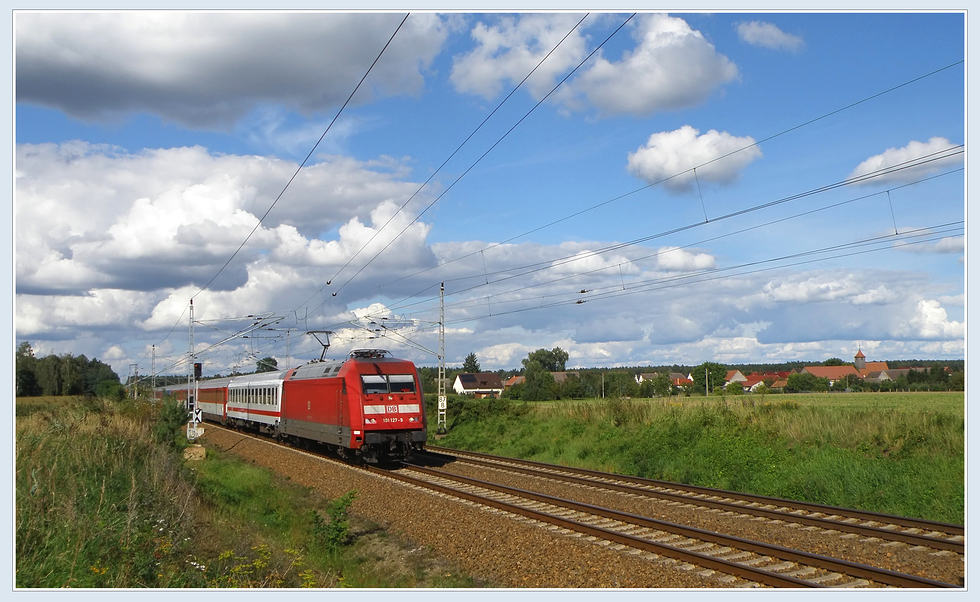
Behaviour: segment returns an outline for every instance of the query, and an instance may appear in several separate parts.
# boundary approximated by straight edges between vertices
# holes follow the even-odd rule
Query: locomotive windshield
[[[387,375],[383,374],[371,375],[361,375],[363,390],[365,395],[378,394],[401,393],[413,393],[416,391],[415,382],[413,375],[407,374],[399,374]]]

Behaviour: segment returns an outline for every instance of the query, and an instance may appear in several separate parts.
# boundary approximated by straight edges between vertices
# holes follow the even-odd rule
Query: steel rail
[[[290,445],[257,434],[245,433],[222,426],[211,425],[231,433],[370,473],[473,502],[634,548],[697,564],[704,567],[748,580],[776,587],[827,588],[822,584],[741,564],[576,521],[463,491],[396,472],[366,465],[357,466],[338,458],[306,449],[298,449]],[[571,509],[642,526],[648,526],[635,521],[646,521],[649,527],[718,543],[739,545],[742,541],[767,552],[752,551],[790,559],[795,555],[801,558],[819,558],[836,565],[854,567],[846,573],[888,585],[909,584],[914,587],[954,588],[958,586],[936,581],[788,549],[675,524],[535,493],[407,464],[413,470],[432,473],[439,478],[451,478],[461,482],[471,481],[470,485],[553,504],[557,501]],[[784,550],[786,555],[776,555],[774,550]],[[613,516],[631,517],[630,522]]]
[[[480,466],[520,473],[541,478],[549,478],[576,484],[603,488],[625,493],[684,503],[693,503],[701,506],[773,519],[784,520],[805,525],[854,533],[865,536],[923,546],[935,549],[964,553],[964,545],[962,541],[953,541],[939,538],[844,522],[830,518],[805,516],[775,509],[757,508],[730,502],[718,501],[663,491],[654,491],[625,484],[575,476],[567,474],[557,474],[523,466],[457,456],[458,460]],[[726,491],[728,498],[739,499],[742,495]],[[616,479],[616,475],[606,475],[605,479]]]
[[[520,459],[497,456],[470,451],[436,447],[426,445],[426,452],[467,460],[455,454],[469,455],[499,463],[517,463],[549,470],[589,476],[599,479],[611,479],[639,485],[690,492],[696,495],[702,495],[735,498],[750,502],[804,510],[810,512],[851,517],[862,520],[898,525],[907,528],[928,529],[956,536],[965,534],[964,526],[923,519],[918,519],[868,511],[744,493],[632,476],[609,473],[588,469],[576,468]],[[963,543],[922,536],[917,536],[932,542],[944,542],[959,546],[959,553],[963,552]],[[784,511],[782,515],[797,520],[798,516]],[[735,504],[734,507],[744,510],[758,510]],[[702,499],[683,496],[688,502],[694,499],[700,503]],[[608,484],[603,482],[591,481],[591,484]],[[830,520],[831,524],[837,525],[841,522]]]
[[[958,586],[934,580],[814,554],[797,550],[731,536],[583,503],[458,475],[408,463],[403,463],[410,469],[425,474],[506,494],[530,499],[631,524],[660,530],[721,545],[730,546],[760,554],[840,572],[884,584],[902,587],[954,588]],[[698,557],[711,558],[698,553]]]
[[[395,472],[371,466],[359,467],[369,472],[454,497],[585,534],[594,537],[691,563],[751,581],[774,587],[825,588],[824,585],[704,555],[607,529],[501,501]]]

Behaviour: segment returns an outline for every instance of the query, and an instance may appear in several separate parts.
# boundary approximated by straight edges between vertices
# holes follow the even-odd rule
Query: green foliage
[[[272,372],[278,370],[277,360],[271,357],[267,357],[261,359],[257,361],[256,366],[256,372],[259,373],[268,372]]]
[[[43,410],[30,412],[17,420],[16,497],[16,586],[30,588],[93,587],[180,587],[193,585],[180,576],[187,552],[190,524],[183,519],[194,512],[193,492],[182,477],[183,470],[175,457],[154,444],[150,431],[153,410],[145,405],[122,416],[116,406],[75,399],[48,403]]]
[[[557,398],[557,387],[553,376],[536,360],[525,362],[525,380],[520,390],[520,398],[526,401],[535,401],[552,400]]]
[[[706,392],[706,375],[707,377],[708,391],[712,392],[725,386],[728,369],[724,365],[713,362],[706,362],[692,369],[691,375],[693,382],[693,390],[702,393]]]
[[[824,366],[843,366],[847,364],[841,359],[834,357],[835,358],[830,358],[826,360],[821,364]]]
[[[639,385],[631,373],[621,371],[605,372],[603,379],[604,386],[603,386],[605,398],[626,397],[635,397],[639,395]]]
[[[789,375],[784,391],[788,393],[807,392],[826,392],[829,388],[829,383],[828,379],[804,372]]]
[[[746,394],[738,397],[642,400],[613,399],[530,406],[519,420],[502,413],[474,416],[449,433],[440,445],[666,480],[956,523],[964,522],[965,428],[963,394],[927,393],[776,395]]]
[[[724,393],[728,395],[740,395],[744,394],[744,389],[741,383],[737,381],[732,382],[727,384],[724,388]]]
[[[356,497],[356,491],[352,490],[328,504],[326,509],[327,519],[323,518],[317,510],[311,510],[312,532],[315,543],[328,550],[333,550],[350,542],[349,508]]]
[[[162,402],[157,420],[152,429],[155,440],[160,443],[167,443],[172,445],[176,445],[181,433],[185,428],[191,414],[184,407],[183,402],[173,399],[169,399]]]
[[[522,359],[522,365],[527,369],[530,363],[536,362],[544,370],[548,372],[558,372],[565,371],[565,366],[569,357],[568,353],[559,347],[555,347],[553,350],[539,349],[528,354],[528,358]]]
[[[50,355],[40,358],[35,357],[29,342],[23,342],[18,345],[15,357],[16,396],[56,396],[79,395],[97,395],[99,385],[106,381],[119,382],[119,378],[109,366],[96,359],[90,360],[83,355],[77,356],[66,354],[60,356]]]
[[[652,386],[654,394],[659,397],[667,397],[673,395],[675,391],[675,387],[667,373],[660,373],[652,380]]]
[[[98,397],[112,401],[120,401],[124,399],[125,395],[125,389],[122,384],[117,381],[119,380],[105,380],[96,385],[95,393]]]
[[[16,588],[145,588],[282,587],[474,587],[474,581],[453,571],[430,574],[427,553],[414,553],[405,561],[406,568],[393,575],[389,564],[371,562],[358,549],[360,538],[330,553],[321,553],[310,529],[309,511],[320,503],[309,489],[278,478],[269,470],[209,450],[206,460],[186,465],[170,446],[158,443],[152,432],[160,406],[141,402],[113,404],[90,398],[32,398],[16,401]],[[346,517],[347,501],[331,503],[330,515]],[[384,535],[371,526],[368,539]]]
[[[481,371],[479,362],[475,353],[471,352],[464,359],[462,367],[462,371],[465,373],[478,373]]]

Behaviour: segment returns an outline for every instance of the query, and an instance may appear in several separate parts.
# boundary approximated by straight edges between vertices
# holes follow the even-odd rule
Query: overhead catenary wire
[[[614,285],[609,285],[610,292],[587,301],[590,302],[596,302],[658,290],[694,285],[726,278],[749,275],[870,253],[928,243],[948,238],[949,233],[962,232],[963,221],[931,226],[904,233],[902,238],[918,238],[922,240],[895,240],[894,235],[881,236],[757,261],[711,270],[706,270],[646,281],[625,291]],[[514,309],[497,310],[495,317],[581,304],[586,300],[572,298],[548,303],[537,303],[537,298],[529,298],[505,303],[516,303],[529,302],[527,306]],[[802,260],[781,265],[762,267],[732,275],[725,273],[761,265],[825,253],[840,251],[835,255]],[[445,321],[447,325],[457,325],[487,319],[485,315],[474,315]],[[879,245],[874,248],[862,250],[860,246]],[[418,328],[419,333],[432,327]]]
[[[549,228],[611,204],[656,186],[666,183],[698,168],[703,167],[758,146],[770,141],[848,110],[895,91],[943,72],[964,63],[960,60],[881,91],[765,137],[752,143],[710,159],[687,169],[592,205],[485,247],[479,250],[464,254],[439,264],[390,281],[388,285],[432,271],[473,256],[480,252],[487,251]]]
[[[872,98],[874,98],[881,95],[891,91],[899,88],[910,83],[918,80],[933,74],[948,68],[956,65],[957,64],[962,63],[962,61],[953,64],[942,69],[938,70],[934,72],[920,77],[921,78],[917,78],[914,80],[910,80],[910,81],[905,83],[905,84],[900,85],[885,91],[873,96],[869,97],[868,98],[858,102],[859,103],[854,103],[851,105],[849,105],[831,113],[830,113],[826,115],[830,115],[841,111],[852,106],[856,106],[854,105],[859,104],[862,102],[864,102]],[[805,123],[788,130],[784,130],[786,131],[776,135],[782,135],[780,134],[785,133],[794,129],[798,129],[800,127],[804,127],[802,126],[807,124]],[[776,136],[771,136],[771,137],[760,141],[756,144],[758,144],[766,140],[770,139]],[[208,283],[209,286],[213,281],[215,279],[212,279],[212,281]],[[485,250],[487,250],[487,249],[483,249],[480,251],[481,253]],[[720,157],[718,158],[712,160],[716,160],[721,158],[723,157]],[[811,122],[807,122],[807,123],[811,123],[813,121],[815,121],[817,120],[813,120]],[[539,228],[534,231],[536,231],[541,228]],[[173,330],[174,329],[171,329],[171,333]],[[263,216],[263,220],[264,218],[266,216]],[[181,320],[178,320],[178,324],[179,322]],[[268,215],[268,212],[265,214]],[[552,223],[556,223],[558,222],[554,222]],[[257,224],[256,229],[258,226]],[[217,276],[218,275],[214,276],[217,277]],[[486,283],[489,284],[489,283],[490,282]],[[311,153],[312,155],[312,150]],[[270,209],[271,211],[271,206]],[[894,222],[894,217],[893,220]],[[896,228],[897,230],[897,225]],[[244,242],[243,245],[244,247]],[[240,248],[239,251],[241,248],[240,246]],[[489,249],[490,247],[487,248]],[[442,266],[437,266],[440,267]],[[203,288],[202,291],[204,290]],[[483,298],[482,296],[481,299]],[[820,119],[819,117],[818,119]],[[630,194],[632,194],[631,192]],[[511,240],[513,240],[512,238]],[[445,265],[444,263],[443,265]],[[281,194],[280,195],[281,197]],[[277,199],[278,201],[278,198]],[[260,222],[261,224],[261,221]],[[254,230],[253,231],[254,233]],[[230,263],[230,260],[229,261]],[[226,265],[227,267],[227,264]],[[488,278],[487,279],[488,281]],[[176,328],[176,325],[175,326]]]
[[[495,317],[597,301],[624,296],[718,280],[722,278],[748,275],[868,253],[941,240],[957,233],[962,236],[963,221],[955,221],[902,232],[898,237],[892,234],[877,236],[729,266],[698,270],[632,282],[622,289],[619,284],[611,284],[593,289],[517,299],[497,301],[500,306],[518,304],[526,305],[517,309],[498,308],[490,317]],[[480,314],[447,321],[446,324],[458,324],[486,319],[488,315]],[[796,262],[764,267],[731,275],[734,271],[788,261],[794,259],[802,259]],[[464,303],[475,309],[479,308],[488,298],[479,297]],[[408,318],[403,318],[415,326],[431,322]],[[803,260],[803,258],[835,252],[832,256]],[[590,299],[580,299],[579,294],[594,293]],[[566,298],[549,303],[545,303],[544,298]],[[466,309],[458,303],[455,309]],[[417,328],[419,333],[429,328]],[[877,248],[861,249],[873,245]]]
[[[312,156],[316,149],[330,130],[378,62],[410,15],[408,12],[404,17],[346,100],[340,108],[305,158],[297,168],[272,203],[232,255],[207,283],[196,293],[191,297],[192,299],[206,290],[230,264],[247,243],[276,205]]]
[[[551,303],[535,304],[512,310],[500,310],[495,313],[495,317],[526,312],[598,301],[648,292],[654,288],[658,290],[708,282],[732,276],[719,273],[779,261],[784,261],[789,258],[806,256],[828,251],[841,246],[836,245],[822,249],[816,249],[796,254],[741,264],[708,272],[676,277],[670,282],[646,282],[640,287],[629,288],[625,291],[620,290],[618,286],[611,286],[613,290],[604,295],[587,300],[573,298]],[[890,249],[890,246],[880,246],[876,248],[840,253],[833,256],[804,260],[783,265],[765,267],[735,275],[742,276],[820,262]],[[486,319],[486,316],[472,316],[453,320],[447,320],[445,324],[461,324]],[[944,236],[911,242],[904,242],[901,246],[911,246],[917,244],[923,244],[948,237]],[[888,235],[883,242],[894,243],[894,235]],[[858,241],[852,244],[869,244],[869,241]],[[710,277],[693,280],[696,276],[710,276]]]
[[[294,172],[274,200],[239,246],[206,284],[191,297],[192,300],[210,287],[222,272],[226,269],[245,246],[284,195],[286,191],[311,158],[313,154],[345,109],[379,61],[411,14],[407,13],[403,18],[345,101],[307,155]],[[180,317],[163,340],[165,341],[173,332],[183,317],[183,312]]]
[[[412,278],[498,247],[579,216],[678,177],[698,167],[702,167],[759,145],[885,95],[935,75],[962,64],[961,60],[916,77],[803,122],[775,133],[743,147],[711,159],[691,168],[606,200],[496,243],[491,244],[479,250],[456,257],[431,267],[422,269],[410,274],[389,280],[384,286],[389,286],[406,279]],[[411,298],[439,285],[437,281],[407,298]],[[669,231],[654,236],[664,236],[675,232]],[[728,215],[715,218],[715,221],[732,216]],[[326,299],[316,307],[318,308],[326,304]],[[681,229],[688,229],[695,226],[691,225]],[[405,299],[396,303],[401,304]]]
[[[810,195],[835,189],[848,184],[854,184],[889,175],[908,169],[912,169],[939,160],[963,153],[962,144],[899,164],[885,167],[878,170],[843,180],[839,182],[823,186],[801,193],[796,194],[749,208],[730,213],[726,216],[721,216],[713,221],[747,213],[761,208],[770,207],[787,201],[806,197]],[[913,186],[919,183],[963,171],[962,168],[941,174],[933,175],[891,187],[883,191],[877,191],[872,193],[819,208],[810,210],[791,216],[785,217],[763,224],[759,224],[731,233],[707,239],[712,240],[741,233],[754,229],[821,211],[840,206],[857,201],[881,195],[884,192],[890,196],[890,191]],[[486,302],[489,310],[490,296],[484,295],[469,301],[463,301],[447,306],[460,308],[468,305],[477,306]],[[560,294],[543,296],[534,298],[542,300],[536,307],[542,309],[570,303],[583,303],[584,301],[580,299],[549,304],[543,303],[546,297],[562,296]],[[514,313],[512,310],[498,309],[487,313],[492,317],[497,317]],[[684,280],[703,275],[703,274],[674,276],[672,280]],[[609,248],[621,248],[630,244],[636,244],[636,240],[629,243],[620,243]],[[548,283],[539,283],[535,285],[530,285],[519,290],[541,286]],[[627,290],[625,283],[612,288]],[[407,305],[399,307],[388,307],[389,310],[405,309]],[[492,281],[494,283],[513,278],[514,276]],[[573,274],[562,279],[574,278],[582,274]],[[660,235],[659,234],[652,237],[645,237],[637,241],[644,241]],[[765,261],[785,260],[787,258],[783,257]],[[510,291],[507,293],[503,293],[491,296],[496,297],[514,292]],[[744,265],[725,269],[735,269],[747,267]],[[647,258],[658,255],[659,251],[646,257]],[[664,281],[652,283],[664,286]],[[512,303],[511,301],[499,301],[503,304]],[[631,283],[630,289],[635,288],[635,283]],[[610,269],[614,265],[599,269]],[[633,261],[638,261],[645,258],[638,258]],[[554,264],[554,261],[542,263]],[[472,288],[478,288],[484,285],[480,285]],[[571,260],[574,260],[576,256],[572,256]]]
[[[582,23],[591,13],[586,13],[565,35],[497,105],[483,120],[430,175],[406,201],[388,219],[341,267],[327,283],[327,286],[340,275],[377,237],[391,222],[435,177],[483,127],[490,119],[523,85],[539,68]]]
[[[898,164],[879,169],[871,172],[763,203],[711,219],[708,223],[713,223],[765,209],[846,186],[860,183],[922,166],[935,161],[962,154],[964,146],[959,145]],[[506,276],[487,283],[493,284],[578,261],[583,254],[598,255],[634,246],[659,238],[704,226],[706,223],[697,222],[628,241],[593,250],[583,251],[567,256],[491,272],[490,275],[507,274]],[[930,176],[910,183],[903,184],[828,206],[819,210],[831,208],[880,195],[891,190],[895,190],[961,171],[957,169],[943,174]],[[435,300],[431,298],[413,303],[404,303],[421,293],[417,293],[391,305],[389,309],[397,310]],[[482,288],[485,284],[476,285],[452,292],[454,294]],[[471,276],[445,280],[445,282],[459,281],[481,277],[475,274]],[[762,225],[769,225],[797,217],[795,215]],[[801,216],[811,214],[818,210],[812,210],[797,215]],[[741,233],[762,226],[754,226],[736,233]]]
[[[370,259],[350,278],[336,291],[331,294],[335,296],[342,290],[371,264],[427,212],[430,208],[444,196],[464,177],[491,152],[525,120],[532,113],[595,54],[637,14],[633,13],[587,56],[567,74],[522,117],[495,142],[479,157],[424,209],[390,241]]]

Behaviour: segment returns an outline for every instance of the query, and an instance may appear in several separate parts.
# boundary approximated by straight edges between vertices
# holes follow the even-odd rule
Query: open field
[[[449,419],[450,433],[438,443],[447,446],[693,484],[963,524],[964,517],[965,447],[965,413],[963,392],[945,393],[886,393],[783,395],[563,401],[534,404],[502,401],[465,401],[459,414]]]

